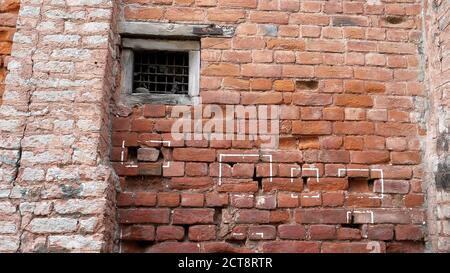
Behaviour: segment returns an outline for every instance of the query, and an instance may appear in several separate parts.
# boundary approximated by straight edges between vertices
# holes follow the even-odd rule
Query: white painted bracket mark
[[[320,198],[320,193],[316,194],[318,195],[313,195],[309,196],[307,195],[302,197],[305,198]]]
[[[138,168],[138,165],[136,164],[129,164],[131,165],[127,165],[124,167],[129,168]]]
[[[157,143],[168,144],[166,145],[170,147],[171,145],[171,141],[164,141],[152,140],[148,140],[150,141],[144,141],[146,142]]]
[[[232,236],[242,236],[245,234],[241,233],[232,233]]]
[[[316,181],[319,182],[319,168],[304,168],[301,170],[311,171],[315,171],[316,173]]]
[[[125,144],[125,140],[122,141],[121,152],[121,163],[123,166],[124,162],[124,154]]]
[[[166,168],[170,167],[170,160],[169,162],[168,160],[167,165],[164,165],[161,167]]]
[[[264,238],[264,233],[254,233],[257,235],[261,237],[262,238]]]
[[[272,182],[273,176],[272,160],[273,159],[272,155],[263,155],[261,156],[265,156],[269,157],[269,164],[270,162],[269,169],[269,181]]]
[[[291,193],[291,198],[295,198],[293,199],[298,198],[298,195],[292,194]]]
[[[350,223],[350,216],[353,214],[370,214],[370,223],[374,224],[374,215],[373,211],[369,210],[361,211],[356,210],[354,211],[347,211],[346,214],[347,219],[347,223]]]
[[[295,168],[291,168],[290,172],[291,176],[290,180],[292,184],[294,181],[294,176],[293,172],[294,174],[294,170],[298,170],[301,171],[301,167],[297,167]]]
[[[383,199],[384,197],[384,174],[382,169],[353,169],[339,168],[338,171],[338,177],[342,177],[341,172],[344,173],[346,173],[350,171],[369,171],[369,175],[370,173],[370,171],[378,171],[380,172],[381,190],[381,196],[379,197],[370,197],[368,198],[375,199]]]
[[[370,214],[370,217],[371,221],[370,221],[373,225],[374,221],[374,215],[373,211],[369,210],[365,211],[353,211],[353,213],[362,214]]]

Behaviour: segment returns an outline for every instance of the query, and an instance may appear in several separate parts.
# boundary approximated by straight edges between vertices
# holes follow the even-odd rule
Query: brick
[[[287,24],[289,20],[289,18],[288,13],[282,12],[278,12],[270,11],[272,12],[260,11],[251,11],[249,15],[249,18],[250,22],[260,23],[277,24]]]
[[[257,196],[256,199],[255,207],[259,209],[275,209],[277,205],[277,200],[275,195],[265,195],[263,196]]]
[[[306,50],[309,51],[331,52],[344,52],[345,48],[345,44],[341,41],[325,40],[308,40],[306,43]]]
[[[278,232],[280,239],[296,240],[305,239],[306,233],[305,229],[303,225],[293,224],[284,224],[278,226]]]
[[[373,249],[373,248],[369,243],[365,242],[324,242],[322,245],[322,253],[369,253],[374,250]],[[384,247],[381,243],[375,242],[380,245],[380,252],[384,252]]]
[[[121,239],[123,240],[142,241],[154,241],[155,239],[155,227],[153,226],[138,226],[135,225],[131,226],[127,226],[122,229],[122,235]]]
[[[268,242],[263,244],[263,252],[266,253],[320,253],[320,242],[295,241],[291,241],[287,240],[285,241],[278,241]]]
[[[277,190],[282,191],[284,191],[301,192],[303,188],[303,182],[298,180],[299,179],[294,179],[294,182],[291,182],[290,178],[282,178],[274,177],[271,182],[270,179],[263,179],[263,191],[265,192],[269,192]]]
[[[257,226],[250,226],[248,230],[248,238],[251,240],[272,240],[276,238],[276,227],[269,225],[259,225]]]
[[[222,183],[217,190],[220,192],[257,192],[258,190],[258,185],[256,181],[247,180],[241,181],[235,181],[225,180],[223,179]]]
[[[333,163],[349,163],[350,161],[350,153],[347,151],[329,150],[327,151],[320,151],[318,156],[320,162]]]
[[[295,220],[297,223],[308,224],[343,224],[347,223],[346,209],[295,209]]]
[[[169,183],[169,187],[172,189],[176,189],[180,190],[187,189],[203,189],[211,187],[213,185],[213,181],[212,178],[208,177],[173,177]]]
[[[331,225],[311,225],[309,228],[309,232],[311,240],[328,240],[335,239],[337,235],[336,228],[335,226]]]
[[[157,241],[176,240],[182,240],[184,237],[184,228],[181,226],[175,226],[171,225],[169,226],[158,226],[156,230],[156,239]]]
[[[339,78],[351,78],[353,75],[353,70],[351,67],[335,66],[317,66],[315,69],[315,76],[319,78],[328,78],[332,79],[335,78],[341,79]]]
[[[146,250],[146,252],[151,253],[200,253],[200,246],[198,243],[190,242],[163,242],[161,243],[152,245],[151,247]]]
[[[250,194],[231,194],[230,197],[230,202],[232,206],[239,208],[252,208],[254,205],[254,196]]]
[[[204,11],[203,9],[183,8],[172,8],[167,10],[166,11],[164,16],[167,20],[174,21],[199,21],[203,20],[204,16]]]
[[[169,219],[170,213],[169,209],[118,209],[119,219],[119,223],[129,224],[138,223],[153,223],[162,224],[169,223]]]
[[[160,176],[162,173],[162,168],[161,163],[138,163],[138,173],[139,175],[148,176]]]
[[[175,207],[179,206],[180,202],[180,196],[178,193],[166,192],[159,192],[158,195],[157,200],[158,198],[158,206],[165,207]]]
[[[335,96],[335,103],[337,106],[354,107],[361,107],[359,108],[366,107],[372,107],[373,105],[373,101],[371,97],[370,96],[362,95],[358,95],[340,94]]]
[[[137,157],[139,161],[157,161],[160,153],[160,151],[154,148],[139,148],[138,151]]]
[[[241,223],[243,224],[248,223],[252,224],[253,223],[268,223],[269,221],[269,211],[264,210],[248,209],[242,209],[237,212],[236,219],[236,223]]]
[[[238,76],[240,72],[239,66],[234,64],[221,63],[219,64],[211,64],[204,68],[202,68],[202,75],[213,76]]]
[[[186,175],[191,176],[206,176],[208,172],[208,165],[205,163],[193,163],[189,162],[187,163],[186,164]]]
[[[124,11],[124,15],[127,20],[134,20],[132,19],[139,20],[144,20],[142,19],[149,20],[157,20],[162,18],[163,14],[163,10],[160,8],[155,8],[151,7],[143,8],[136,9],[132,7],[126,7]]]
[[[351,162],[353,163],[368,164],[372,164],[385,163],[390,161],[390,157],[389,152],[381,151],[352,151],[350,154]]]
[[[280,104],[282,101],[282,94],[279,92],[272,93],[272,92],[257,93],[257,92],[247,92],[242,94],[241,99],[241,104],[245,105],[249,105],[268,104],[266,105],[275,104]]]
[[[278,207],[281,208],[292,208],[299,207],[299,196],[298,194],[290,193],[285,193],[279,192],[278,195]]]
[[[267,64],[244,64],[241,66],[242,72],[241,70],[241,75],[245,77],[280,77],[281,75],[281,66],[277,65]]]
[[[302,135],[324,135],[331,134],[332,131],[331,122],[323,121],[294,121],[292,124],[292,132],[293,134]]]
[[[215,150],[213,149],[209,149],[187,148],[175,148],[173,151],[173,156],[174,160],[185,161],[194,161],[207,162],[211,162],[215,161],[216,155]]]
[[[342,227],[337,230],[337,239],[340,240],[360,240],[361,238],[361,232],[359,229],[355,228],[344,228]]]
[[[408,152],[391,152],[391,159],[393,164],[419,164],[420,162],[420,153],[415,151],[412,151]]]
[[[228,205],[228,196],[227,194],[211,193],[207,193],[205,196],[206,206],[209,207],[223,207]]]
[[[189,240],[194,241],[205,241],[212,240],[216,239],[216,226],[214,225],[197,225],[193,226],[189,226]]]
[[[325,192],[323,193],[322,194],[322,200],[323,206],[328,207],[336,207],[341,206],[344,204],[344,200],[345,198],[343,192]]]
[[[166,113],[166,107],[165,105],[161,105],[146,104],[143,108],[143,113],[144,117],[156,118],[159,117],[165,117]]]
[[[409,194],[405,196],[403,202],[404,200],[404,206],[407,207],[422,207],[424,203],[425,199],[423,194]]]
[[[305,48],[305,42],[300,40],[294,39],[269,39],[266,46],[268,49],[285,50],[304,50]]]
[[[219,6],[237,8],[256,8],[257,4],[257,1],[255,0],[242,0],[244,1],[236,0],[218,0],[218,4]]]
[[[338,122],[334,123],[334,132],[337,134],[358,135],[366,135],[373,134],[374,130],[374,124],[370,122],[359,121],[361,122],[356,121],[352,122],[353,121],[349,121],[347,122]]]
[[[213,223],[214,221],[214,209],[189,209],[181,208],[179,209],[175,209],[173,210],[172,219],[172,223],[175,224],[204,224]]]
[[[398,180],[390,180],[384,179],[384,193],[400,193],[404,194],[409,192],[409,187],[410,189],[409,183],[408,181]],[[374,184],[374,191],[377,192],[381,192],[381,180],[376,180]]]
[[[394,235],[394,225],[385,224],[383,225],[369,225],[368,228],[367,233],[368,239],[375,240],[381,240],[385,241],[392,240]]]
[[[180,162],[172,161],[169,163],[165,163],[163,169],[163,176],[167,177],[184,176],[185,166],[185,162]]]
[[[397,225],[395,228],[395,236],[396,240],[407,240],[418,241],[423,239],[424,234],[421,226],[413,225]]]
[[[315,94],[308,92],[295,92],[292,97],[292,101],[297,105],[308,106],[315,106],[315,105],[319,106],[328,105],[332,103],[332,96],[328,94]]]
[[[405,136],[416,135],[417,133],[417,127],[415,124],[399,123],[388,122],[386,123],[376,123],[375,126],[375,131],[376,131],[378,135],[385,136]]]
[[[256,167],[252,164],[242,163],[236,163],[238,164],[234,164],[232,168],[232,175],[233,177],[242,178],[252,178],[254,174],[255,168]]]

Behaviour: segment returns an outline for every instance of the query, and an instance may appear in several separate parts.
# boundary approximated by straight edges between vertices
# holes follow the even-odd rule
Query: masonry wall
[[[1,103],[1,99],[4,92],[5,87],[4,82],[6,75],[6,69],[8,57],[11,52],[12,41],[15,30],[17,15],[19,7],[19,0],[5,0],[0,2],[0,105]]]
[[[449,153],[449,101],[450,79],[450,51],[449,47],[450,35],[450,3],[447,1],[431,1],[424,7],[426,36],[428,63],[427,77],[429,82],[428,93],[429,103],[428,118],[427,149],[426,155],[427,169],[426,187],[428,199],[428,229],[430,236],[429,241],[430,249],[442,252],[450,252],[450,220],[450,197],[449,193],[450,187],[450,175],[449,166],[450,162]]]
[[[113,77],[115,52],[114,44],[115,34],[114,2],[105,0],[85,1],[74,1],[22,0],[18,14],[17,27],[11,51],[0,114],[0,252],[89,252],[112,251],[115,226],[115,193],[114,188],[117,178],[109,163],[108,149],[110,145],[109,120],[109,103],[114,83]]]
[[[235,105],[280,105],[280,144],[276,150],[262,152],[259,141],[172,141],[170,147],[166,144],[149,145],[148,140],[171,140],[171,126],[176,120],[171,114],[171,105],[142,105],[126,111],[113,111],[111,160],[121,182],[117,200],[120,229],[120,251],[125,252],[346,252],[425,252],[424,168],[422,161],[427,130],[424,117],[426,106],[424,47],[422,43],[421,1],[337,1],[175,0],[142,1],[128,0],[121,2],[120,20],[189,23],[208,23],[234,26],[237,30],[232,38],[201,37],[201,97],[204,104]],[[219,186],[218,171],[220,154],[239,153],[260,154],[257,158],[231,157],[222,167],[223,181]],[[319,182],[312,171],[303,170],[291,181],[290,169],[299,167],[319,169]],[[269,163],[264,154],[272,154],[273,178],[269,177]],[[348,171],[340,177],[339,168],[350,169],[370,169],[370,171]],[[383,184],[384,195],[380,199]]]

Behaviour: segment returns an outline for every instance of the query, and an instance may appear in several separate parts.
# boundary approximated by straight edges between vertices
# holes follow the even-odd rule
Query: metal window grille
[[[134,58],[133,87],[133,93],[152,93],[175,94],[188,94],[189,80],[189,52],[157,51],[152,50],[150,51],[134,51]]]

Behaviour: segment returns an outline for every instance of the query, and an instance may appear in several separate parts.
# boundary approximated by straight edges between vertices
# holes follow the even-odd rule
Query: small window
[[[140,39],[124,38],[122,44],[122,98],[130,105],[145,103],[184,104],[197,104],[199,93],[200,48],[199,41],[187,40],[186,41],[174,40]]]

